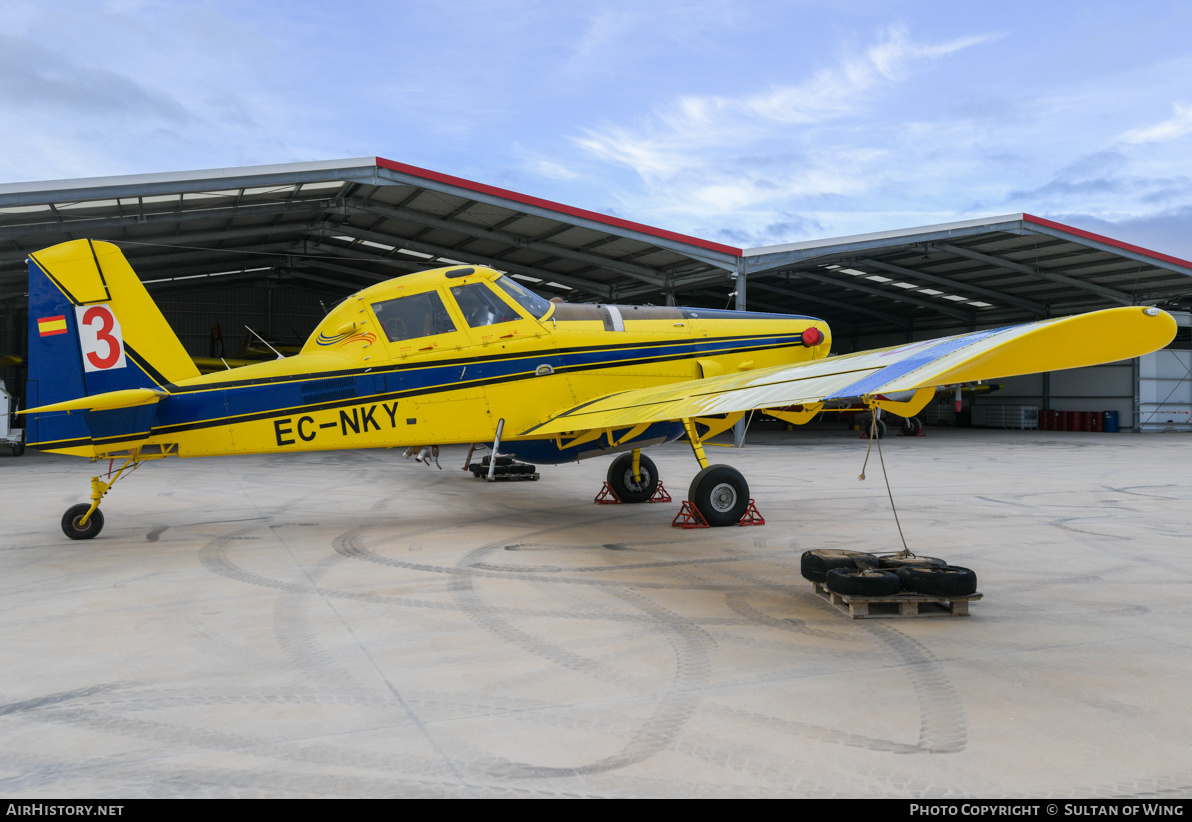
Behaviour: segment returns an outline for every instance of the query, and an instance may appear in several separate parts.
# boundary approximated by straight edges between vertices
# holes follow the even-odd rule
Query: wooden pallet
[[[813,582],[815,593],[838,610],[853,619],[902,617],[956,617],[969,616],[969,603],[982,599],[983,595],[979,592],[949,599],[906,593],[882,597],[867,597],[837,594],[828,590],[823,583]]]

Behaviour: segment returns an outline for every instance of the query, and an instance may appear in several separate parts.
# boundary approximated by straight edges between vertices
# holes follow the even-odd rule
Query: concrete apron
[[[595,506],[608,459],[543,469],[540,483],[487,484],[460,470],[464,448],[444,448],[441,470],[402,460],[397,450],[151,462],[116,487],[103,504],[106,528],[93,542],[70,542],[58,527],[66,506],[87,499],[91,465],[55,455],[0,456],[0,571],[5,582],[0,618],[0,794],[6,797],[341,796],[672,796],[983,797],[1186,796],[1192,793],[1192,717],[1187,698],[1192,672],[1191,438],[1186,436],[930,430],[927,438],[888,438],[881,443],[911,549],[975,569],[983,595],[969,618],[850,621],[816,598],[799,573],[800,554],[810,548],[900,549],[875,451],[864,482],[857,482],[866,443],[834,430],[752,433],[744,451],[710,447],[709,458],[743,470],[767,526],[684,531],[669,527],[697,465],[684,444],[651,450],[674,504]]]

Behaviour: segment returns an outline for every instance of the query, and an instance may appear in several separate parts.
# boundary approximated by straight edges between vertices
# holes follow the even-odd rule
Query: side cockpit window
[[[371,304],[372,308],[389,341],[394,342],[452,332],[456,329],[438,293],[433,291]]]
[[[498,297],[483,283],[474,283],[466,285],[452,286],[451,291],[469,327],[475,328],[523,319],[516,311]]]

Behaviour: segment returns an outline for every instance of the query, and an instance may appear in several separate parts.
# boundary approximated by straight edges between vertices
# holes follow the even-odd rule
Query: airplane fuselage
[[[826,357],[832,340],[826,322],[809,317],[652,306],[607,306],[549,303],[488,268],[459,267],[410,275],[362,290],[332,309],[297,355],[181,380],[162,386],[170,395],[157,404],[148,437],[139,441],[188,456],[483,442],[492,440],[499,420],[504,420],[504,438],[508,443],[549,415],[611,393]],[[98,456],[127,447],[125,440],[96,438],[88,443],[41,447]],[[557,462],[575,458],[560,451]],[[664,435],[653,430],[642,441]]]

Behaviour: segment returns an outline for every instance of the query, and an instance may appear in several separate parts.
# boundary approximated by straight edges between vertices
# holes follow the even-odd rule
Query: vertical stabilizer
[[[199,376],[196,367],[119,249],[110,243],[78,239],[31,254],[28,261],[29,283],[29,360],[28,407],[43,406],[101,393],[136,388],[165,389],[182,379]],[[90,415],[58,413],[29,414],[27,438],[30,445],[48,449],[89,446],[97,424],[110,436],[108,421]],[[147,429],[148,421],[138,418],[136,427]]]

